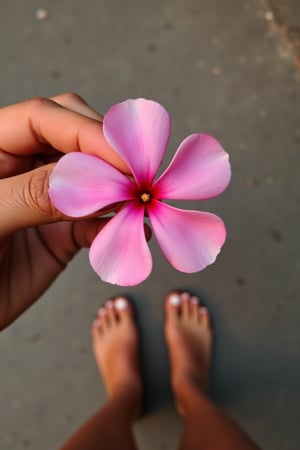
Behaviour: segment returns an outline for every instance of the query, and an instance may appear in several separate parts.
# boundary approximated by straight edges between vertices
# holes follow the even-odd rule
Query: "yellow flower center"
[[[140,193],[140,197],[142,201],[142,202],[146,203],[150,201],[151,197],[150,193],[144,192],[141,195]]]

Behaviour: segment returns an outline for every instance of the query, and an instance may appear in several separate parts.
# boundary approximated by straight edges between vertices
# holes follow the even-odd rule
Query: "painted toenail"
[[[127,299],[122,298],[118,298],[115,302],[115,306],[117,310],[123,310],[127,308],[128,304],[126,300]]]
[[[180,299],[179,295],[175,294],[171,294],[173,295],[170,295],[169,299],[169,303],[174,306],[178,306],[180,303]]]
[[[195,304],[193,305],[198,305],[198,301],[199,301],[197,297],[195,296],[194,295],[191,299],[191,303]]]
[[[93,321],[93,326],[97,328],[99,327],[101,323],[100,320],[96,319]]]
[[[106,312],[105,308],[101,307],[100,309],[99,307],[98,314],[99,316],[103,316],[106,315]]]
[[[205,307],[200,307],[200,313],[204,315],[207,315],[208,313],[208,309]]]
[[[181,299],[184,301],[188,301],[190,297],[190,295],[186,292],[185,292],[181,294]]]
[[[113,308],[114,304],[113,306],[113,301],[109,300],[105,303],[105,306],[110,309]]]

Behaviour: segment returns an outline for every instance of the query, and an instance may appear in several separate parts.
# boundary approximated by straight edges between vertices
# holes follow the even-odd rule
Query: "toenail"
[[[190,295],[186,292],[185,292],[181,294],[181,297],[183,301],[188,301],[190,297]]]
[[[93,322],[93,326],[97,328],[99,327],[101,322],[99,321],[101,320],[95,319]]]
[[[169,298],[169,303],[174,306],[178,306],[180,303],[180,298],[178,294],[171,294]]]
[[[115,302],[115,306],[117,310],[123,310],[127,308],[128,304],[126,300],[127,299],[122,298],[118,298]]]
[[[198,298],[195,296],[194,295],[191,299],[191,303],[195,304],[193,305],[198,305]]]
[[[200,313],[204,315],[207,315],[208,313],[208,309],[205,307],[200,307]]]
[[[101,307],[100,309],[99,307],[98,314],[99,316],[103,316],[107,313],[106,312],[105,308]]]
[[[105,304],[106,307],[110,309],[113,308],[114,305],[113,302],[114,301],[108,300]]]

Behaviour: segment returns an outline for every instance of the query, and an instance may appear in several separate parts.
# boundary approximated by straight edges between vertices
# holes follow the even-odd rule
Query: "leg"
[[[138,336],[136,327],[133,319],[132,310],[126,298],[118,298],[107,302],[104,308],[100,308],[98,315],[92,326],[93,348],[96,361],[103,378],[108,396],[108,400],[105,406],[99,411],[71,437],[61,450],[135,450],[136,448],[132,432],[132,425],[139,415],[141,406],[142,386],[138,360]]]
[[[166,299],[166,324],[165,328],[166,338],[170,356],[171,372],[171,381],[178,411],[183,417],[185,421],[185,426],[180,449],[185,450],[258,450],[259,448],[243,430],[213,404],[208,397],[209,383],[209,373],[212,343],[212,333],[209,321],[209,315],[207,309],[201,306],[198,298],[187,293],[171,292]]]

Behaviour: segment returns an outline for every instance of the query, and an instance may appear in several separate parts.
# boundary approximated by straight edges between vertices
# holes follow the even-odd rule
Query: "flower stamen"
[[[143,201],[141,202],[148,203],[151,199],[151,194],[146,192],[142,192],[144,193],[140,194],[140,199]]]

